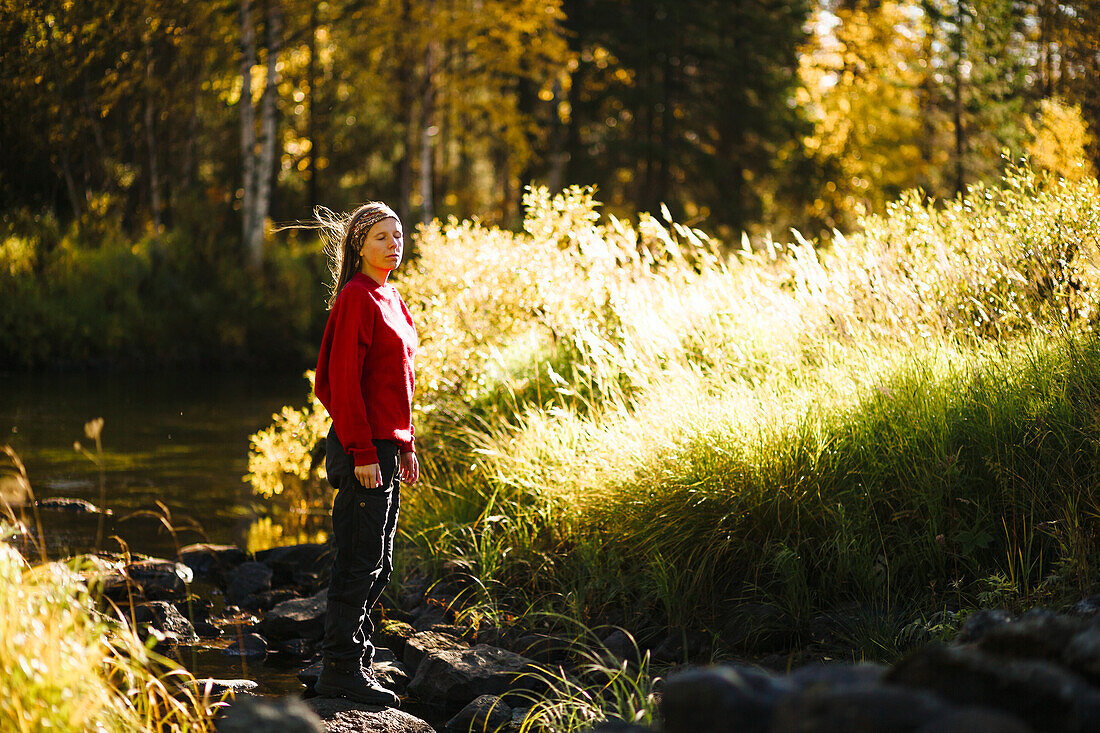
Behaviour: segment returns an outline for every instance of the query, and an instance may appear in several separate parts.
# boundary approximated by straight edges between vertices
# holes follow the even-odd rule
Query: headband
[[[396,213],[386,205],[381,203],[376,203],[377,208],[361,217],[356,223],[349,237],[349,241],[353,242],[365,236],[373,225],[387,218],[392,218],[400,222],[400,220]]]

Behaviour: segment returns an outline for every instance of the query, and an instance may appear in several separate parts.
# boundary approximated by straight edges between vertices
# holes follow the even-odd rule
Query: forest
[[[1035,165],[1074,178],[1093,174],[1100,161],[1096,0],[1060,2],[1008,0],[883,2],[519,0],[136,2],[89,1],[5,3],[0,14],[4,52],[0,208],[3,214],[3,322],[0,363],[15,366],[221,361],[308,354],[320,323],[317,251],[279,225],[310,219],[317,205],[340,211],[369,198],[390,201],[409,226],[454,216],[517,228],[525,186],[595,186],[607,212],[622,216],[666,207],[673,217],[734,245],[793,228],[824,242],[912,188],[935,200],[956,196],[972,184],[999,180],[1005,161],[1028,155]],[[83,323],[51,305],[60,298],[82,303]]]
[[[405,730],[557,732],[746,730],[771,731],[1094,730],[1100,718],[1100,0],[233,0],[0,0],[0,429],[6,437],[0,462],[0,724],[16,730],[221,730],[251,699],[223,685],[243,682],[290,717]],[[403,487],[392,578],[371,618],[394,659],[377,667],[404,710],[333,712],[305,673],[318,657],[334,510],[323,451],[331,420],[313,388],[331,281],[323,239],[305,224],[371,200],[390,203],[407,231],[406,259],[391,276],[417,330],[414,419],[421,483]],[[519,661],[507,687],[441,683],[478,654]],[[186,635],[164,620],[173,612],[194,624]]]

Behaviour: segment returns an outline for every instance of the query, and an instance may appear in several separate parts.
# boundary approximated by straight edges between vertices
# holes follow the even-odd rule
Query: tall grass
[[[0,730],[24,733],[43,731],[175,731],[197,733],[213,730],[213,711],[220,702],[196,687],[194,675],[150,649],[112,604],[113,613],[102,612],[97,598],[89,592],[87,579],[99,572],[93,555],[50,563],[39,544],[40,563],[32,566],[9,542],[17,534],[28,535],[21,520],[5,501],[5,516],[0,517],[0,671]],[[5,445],[6,465],[0,466],[0,476],[9,477],[29,489],[26,473],[17,455]]]
[[[1041,180],[1025,168],[1010,168],[1000,188],[976,188],[952,202],[930,202],[910,193],[859,231],[822,248],[795,231],[789,244],[769,239],[731,251],[666,217],[601,223],[590,191],[530,192],[525,233],[515,234],[455,220],[418,231],[419,261],[399,284],[420,328],[417,419],[426,485],[406,501],[404,528],[429,563],[458,559],[478,576],[477,599],[488,609],[550,608],[580,619],[622,620],[636,627],[694,625],[737,638],[746,599],[778,608],[797,640],[818,613],[853,603],[914,617],[991,598],[1010,604],[1053,602],[1089,588],[1097,579],[1100,348],[1095,333],[1100,260],[1100,192],[1095,181]],[[256,444],[259,463],[310,445],[320,435],[297,429]],[[300,427],[318,415],[314,404],[290,422]]]

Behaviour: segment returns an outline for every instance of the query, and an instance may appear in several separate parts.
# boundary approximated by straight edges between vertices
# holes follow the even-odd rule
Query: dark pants
[[[329,481],[337,491],[332,510],[334,553],[322,650],[326,661],[344,663],[360,660],[368,667],[373,660],[374,648],[370,638],[374,628],[370,618],[370,610],[378,600],[392,573],[393,544],[399,512],[400,496],[397,474],[398,446],[394,441],[374,440],[382,476],[382,486],[366,488],[354,477],[354,462],[339,441],[334,430],[329,430],[326,447],[326,470]]]

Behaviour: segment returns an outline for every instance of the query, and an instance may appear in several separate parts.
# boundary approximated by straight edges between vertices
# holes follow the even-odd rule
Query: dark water
[[[102,549],[118,551],[121,544],[109,537],[117,534],[133,552],[172,557],[177,540],[181,545],[202,540],[254,548],[296,541],[296,537],[280,536],[279,522],[285,518],[286,508],[256,496],[242,479],[247,470],[249,435],[270,424],[272,414],[286,404],[304,405],[309,385],[300,373],[280,374],[217,373],[199,370],[130,374],[0,374],[0,444],[11,444],[25,464],[36,498],[76,496],[113,511],[113,516],[102,519],[65,512],[41,511],[46,546],[51,559],[92,549],[98,532],[103,536]],[[84,422],[102,416],[102,490],[100,467],[73,448],[76,440],[94,452],[94,443],[84,435]],[[156,518],[127,516],[138,510],[157,510],[157,500],[165,504],[177,528],[192,520],[202,528],[178,529],[175,540]],[[323,532],[323,516],[302,525]]]
[[[300,373],[260,374],[173,371],[132,374],[0,374],[0,445],[11,445],[25,464],[36,498],[71,497],[85,499],[112,511],[111,517],[40,510],[45,549],[50,560],[94,550],[98,534],[103,550],[119,552],[122,544],[110,537],[117,535],[134,552],[174,559],[176,546],[201,541],[230,544],[254,550],[268,546],[315,539],[328,527],[328,514],[288,518],[287,508],[256,496],[242,479],[247,470],[249,435],[269,425],[273,414],[286,404],[304,405],[309,385]],[[274,656],[260,663],[225,656],[221,649],[234,640],[225,638],[205,647],[179,648],[177,657],[198,676],[256,679],[263,694],[303,693],[303,687],[295,678],[301,662],[282,662]],[[94,450],[94,443],[84,435],[84,422],[102,416],[102,468],[74,449],[74,440]],[[155,517],[126,517],[136,511],[157,509],[158,500],[166,506],[176,527],[192,519],[201,529],[177,529],[175,540]],[[193,590],[215,601],[215,611],[222,606],[220,595],[195,583]]]

